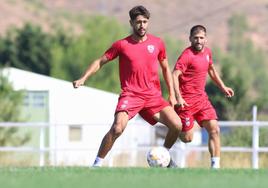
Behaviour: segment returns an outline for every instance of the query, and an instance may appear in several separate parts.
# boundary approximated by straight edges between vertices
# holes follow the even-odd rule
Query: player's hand
[[[73,82],[73,87],[75,88],[79,88],[77,87],[83,86],[85,81],[83,79],[79,79],[74,81]]]
[[[168,99],[171,106],[173,107],[177,104],[177,100],[176,100],[175,96],[171,95],[173,96],[169,96],[169,99]]]
[[[223,91],[225,95],[225,96],[229,98],[234,96],[234,92],[232,88],[226,87],[225,88],[224,86]]]
[[[177,107],[184,108],[185,106],[189,106],[189,105],[182,97],[178,97],[180,98],[177,98],[177,104],[174,106]]]

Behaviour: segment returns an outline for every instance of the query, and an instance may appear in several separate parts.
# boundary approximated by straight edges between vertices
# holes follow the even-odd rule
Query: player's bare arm
[[[76,88],[80,87],[80,86],[84,85],[85,81],[93,74],[97,72],[104,64],[108,62],[108,60],[104,54],[103,56],[98,59],[97,59],[91,64],[89,66],[83,75],[77,80],[73,81],[73,87]]]
[[[169,99],[168,99],[170,103],[171,106],[173,107],[177,102],[175,96],[173,85],[173,81],[171,72],[168,64],[168,60],[167,59],[163,59],[165,60],[160,61],[160,64],[162,69],[162,73],[166,83],[169,94]]]
[[[174,86],[175,94],[177,102],[176,106],[179,106],[183,108],[184,106],[188,106],[188,105],[184,99],[183,98],[180,92],[179,87],[179,79],[178,79],[182,73],[180,70],[174,70],[172,74],[173,78],[173,82]]]
[[[223,92],[226,96],[226,97],[230,97],[234,96],[234,92],[232,88],[225,86],[224,82],[223,82],[218,73],[216,69],[213,64],[209,66],[209,70],[208,71],[209,75],[214,82]]]

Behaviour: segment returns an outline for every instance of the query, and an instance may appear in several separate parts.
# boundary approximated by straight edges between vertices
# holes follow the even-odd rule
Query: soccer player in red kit
[[[132,34],[124,38],[113,43],[111,47],[98,59],[91,64],[81,78],[73,82],[74,89],[82,85],[91,75],[99,70],[103,65],[119,56],[119,69],[121,88],[121,92],[115,112],[114,121],[110,129],[104,137],[101,144],[96,158],[92,166],[101,166],[104,158],[112,147],[115,141],[123,132],[127,125],[128,121],[138,113],[149,123],[153,125],[158,122],[161,122],[169,128],[164,144],[167,149],[171,148],[177,139],[182,127],[181,126],[181,120],[174,110],[173,107],[176,102],[173,86],[172,75],[168,65],[165,47],[163,41],[159,38],[147,33],[148,22],[150,15],[149,11],[144,6],[136,6],[129,11],[130,20],[130,24],[133,30]],[[169,93],[169,102],[165,101],[162,96],[158,74],[159,66],[160,65]],[[172,159],[169,167],[176,167],[176,165]]]
[[[185,49],[179,57],[175,65],[173,72],[173,76],[175,92],[178,103],[175,106],[175,110],[180,117],[183,125],[182,131],[180,134],[180,139],[184,142],[191,142],[193,138],[193,132],[194,120],[196,120],[199,125],[207,130],[209,137],[208,145],[211,158],[211,168],[220,168],[220,131],[217,120],[217,116],[214,108],[211,104],[205,91],[206,80],[208,73],[211,78],[227,97],[232,97],[234,94],[233,90],[224,84],[216,70],[213,64],[211,50],[205,46],[206,42],[206,28],[201,25],[196,25],[191,28],[189,39],[191,43],[191,46]]]

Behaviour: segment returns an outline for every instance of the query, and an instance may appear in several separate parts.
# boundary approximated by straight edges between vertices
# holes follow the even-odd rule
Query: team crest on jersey
[[[128,103],[128,100],[124,100],[122,105],[119,107],[122,109],[126,108]]]
[[[153,53],[155,48],[153,45],[149,45],[148,44],[147,49],[149,52],[149,53]]]
[[[190,119],[191,118],[187,117],[185,119],[185,124],[186,126],[190,126]]]
[[[206,57],[206,58],[209,63],[210,58],[208,54]]]

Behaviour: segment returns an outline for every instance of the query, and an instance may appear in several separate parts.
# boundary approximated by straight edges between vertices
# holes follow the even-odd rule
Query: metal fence
[[[253,107],[253,117],[252,121],[219,121],[220,127],[252,127],[252,147],[240,147],[222,146],[221,149],[222,152],[247,152],[251,153],[252,168],[257,169],[259,168],[259,153],[262,152],[268,153],[268,147],[260,147],[259,144],[260,131],[260,127],[268,127],[268,121],[257,121],[257,107]],[[56,152],[61,150],[72,151],[81,150],[85,151],[92,150],[92,148],[69,148],[61,149],[46,147],[45,140],[46,129],[48,129],[52,126],[70,126],[65,124],[58,125],[46,123],[29,123],[7,122],[1,122],[0,127],[17,127],[24,128],[33,127],[39,129],[39,147],[34,147],[28,146],[30,147],[20,146],[16,147],[8,146],[4,146],[0,147],[0,152],[31,152],[39,154],[39,166],[45,166],[45,154],[49,152]],[[191,146],[185,145],[182,150],[186,152],[191,150],[198,151],[207,151],[207,147],[201,146]],[[146,149],[143,146],[142,150]]]

